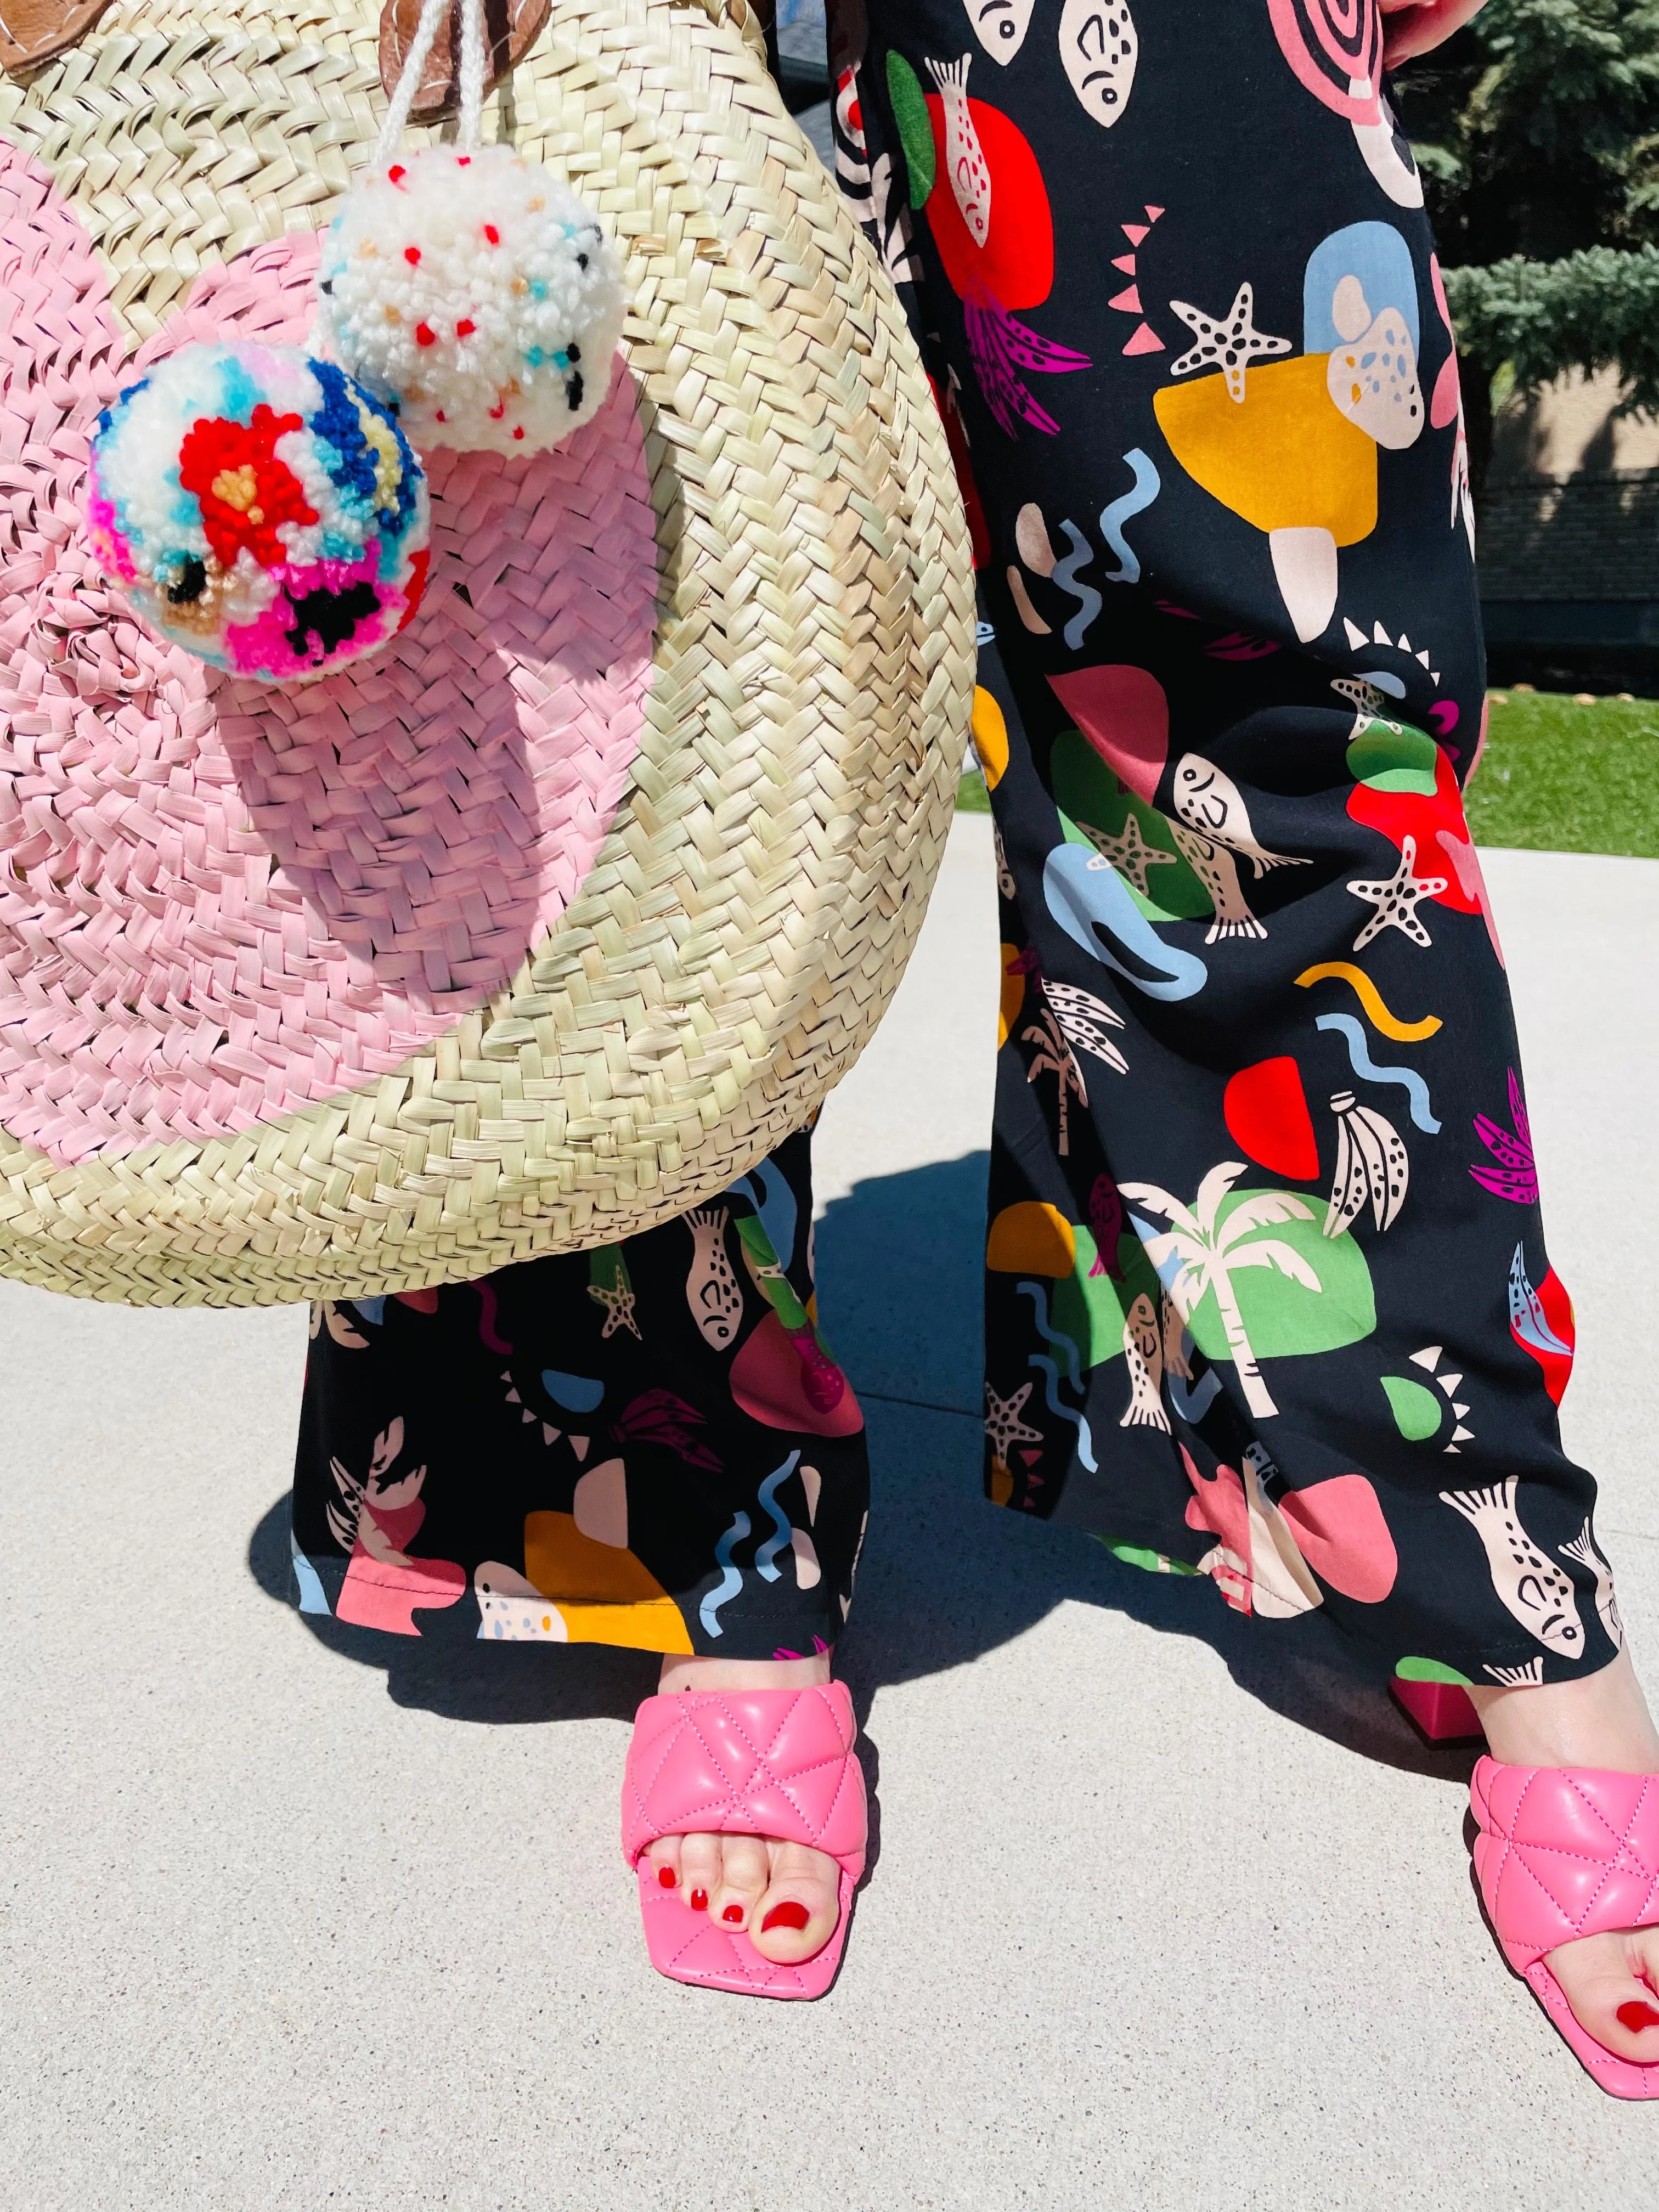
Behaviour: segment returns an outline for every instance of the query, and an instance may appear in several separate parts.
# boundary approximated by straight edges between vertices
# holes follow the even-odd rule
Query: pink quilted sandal
[[[1471,1806],[1480,1832],[1473,1855],[1484,1901],[1509,1963],[1524,1977],[1570,2048],[1604,2091],[1626,2100],[1659,2099],[1659,2063],[1623,2060],[1595,2040],[1575,2018],[1543,1954],[1574,1938],[1659,1924],[1659,1777],[1595,1769],[1535,1768],[1503,1764],[1487,1756],[1478,1760],[1471,1782]]]
[[[685,1692],[650,1697],[640,1706],[625,1768],[623,1808],[623,1851],[636,1874],[649,1958],[661,1973],[676,1980],[754,1995],[800,1999],[821,1996],[835,1978],[845,1940],[854,1888],[864,1869],[867,1832],[865,1780],[853,1748],[858,1729],[847,1686],[836,1682],[807,1688]],[[743,1833],[801,1843],[834,1856],[841,1867],[838,1924],[824,1948],[806,1962],[782,1966],[763,1958],[743,1931],[733,1932],[688,1909],[678,1891],[665,1891],[652,1878],[643,1854],[663,1836],[696,1832]]]

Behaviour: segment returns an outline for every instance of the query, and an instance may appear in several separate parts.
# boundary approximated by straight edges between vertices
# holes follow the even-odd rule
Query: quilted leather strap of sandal
[[[855,1884],[864,1869],[866,1840],[866,1802],[862,1771],[854,1752],[857,1725],[845,1686],[833,1684],[804,1689],[657,1695],[640,1707],[623,1779],[623,1847],[635,1872],[647,1950],[656,1969],[672,1979],[751,1996],[804,2000],[822,1996],[833,1984],[845,1943]],[[750,1834],[804,1844],[830,1854],[840,1864],[838,1923],[820,1952],[793,1965],[768,1960],[755,1949],[746,1932],[713,1925],[707,1913],[692,1911],[680,1890],[663,1891],[642,1855],[660,1836],[714,1832]]]
[[[836,1682],[805,1688],[658,1694],[640,1705],[623,1776],[623,1849],[631,1867],[659,1837],[695,1832],[746,1833],[806,1844],[836,1858],[851,1883],[863,1872],[867,1832],[863,1773],[853,1749],[858,1730],[847,1686]]]
[[[1659,1924],[1659,1777],[1595,1769],[1535,1768],[1504,1764],[1487,1756],[1478,1761],[1471,1780],[1471,1806],[1480,1831],[1473,1852],[1483,1900],[1508,1960],[1526,1978],[1558,2029],[1601,2087],[1625,2098],[1659,2098],[1659,2064],[1632,2063],[1607,2051],[1578,2024],[1546,1961],[1546,1954],[1559,1944],[1589,1936]]]

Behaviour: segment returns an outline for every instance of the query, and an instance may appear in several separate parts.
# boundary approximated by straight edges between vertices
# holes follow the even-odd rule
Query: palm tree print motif
[[[1291,1219],[1312,1219],[1312,1209],[1292,1194],[1279,1192],[1253,1194],[1234,1207],[1224,1224],[1218,1219],[1219,1206],[1247,1166],[1243,1161],[1223,1161],[1204,1176],[1192,1208],[1156,1185],[1130,1182],[1121,1185],[1123,1197],[1170,1222],[1168,1232],[1142,1233],[1147,1254],[1182,1320],[1188,1323],[1206,1291],[1213,1292],[1224,1336],[1252,1416],[1271,1418],[1279,1411],[1255,1362],[1232,1279],[1235,1272],[1249,1267],[1273,1267],[1315,1293],[1322,1290],[1320,1279],[1307,1261],[1282,1240],[1261,1237],[1260,1231]],[[1165,1279],[1165,1268],[1174,1261],[1174,1273]]]
[[[1039,1022],[1023,1031],[1023,1039],[1039,1047],[1028,1068],[1027,1081],[1034,1083],[1040,1075],[1053,1073],[1058,1080],[1057,1151],[1061,1158],[1069,1153],[1068,1094],[1075,1096],[1081,1105],[1087,1106],[1087,1092],[1078,1063],[1052,1010],[1045,1008]]]

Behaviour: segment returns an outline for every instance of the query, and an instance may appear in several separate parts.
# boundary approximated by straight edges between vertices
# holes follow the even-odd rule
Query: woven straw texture
[[[196,0],[117,0],[82,44],[21,83],[0,82],[0,1271],[51,1288],[141,1304],[268,1303],[415,1288],[634,1233],[719,1192],[810,1114],[872,1032],[919,929],[947,829],[972,695],[973,603],[963,517],[927,383],[886,280],[768,78],[744,0],[560,0],[534,51],[489,97],[484,125],[584,196],[624,253],[632,307],[608,404],[567,447],[529,462],[432,452],[433,563],[422,612],[383,656],[288,694],[222,679],[143,629],[92,571],[80,531],[88,428],[136,365],[226,331],[298,343],[310,325],[317,234],[371,147],[383,115],[375,11],[362,0],[199,6]]]

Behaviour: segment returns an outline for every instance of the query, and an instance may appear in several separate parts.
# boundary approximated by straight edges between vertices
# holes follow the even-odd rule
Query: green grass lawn
[[[1583,704],[1569,696],[1523,691],[1493,692],[1488,747],[1468,794],[1468,815],[1480,844],[1659,858],[1659,701],[1603,698]],[[965,812],[989,811],[983,779],[975,771],[963,776],[957,805]]]
[[[1468,813],[1476,842],[1485,845],[1659,857],[1659,701],[1603,698],[1582,705],[1565,695],[1513,691],[1492,693],[1489,744],[1468,794]]]

